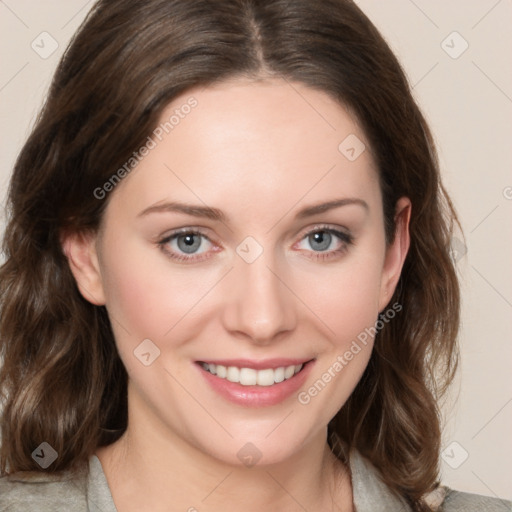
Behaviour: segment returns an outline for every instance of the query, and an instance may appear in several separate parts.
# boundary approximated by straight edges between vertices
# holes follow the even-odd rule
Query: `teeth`
[[[256,385],[259,376],[258,374],[259,372],[254,369],[245,368],[241,368],[240,370],[238,383],[239,382],[243,384],[241,385]]]
[[[216,375],[221,378],[226,378],[227,374],[227,368],[224,366],[220,365],[216,365]],[[214,364],[213,366],[215,366]]]
[[[267,369],[265,370],[261,370],[254,373],[257,373],[257,384],[261,386],[270,386],[274,384],[275,382],[275,373],[273,369]]]
[[[288,379],[294,375],[295,371],[295,366],[289,366],[285,368],[284,375],[285,380]]]
[[[280,367],[274,370],[274,382],[277,383],[283,382],[285,379],[285,369],[284,367]]]
[[[226,378],[228,381],[236,383],[240,381],[240,369],[236,367],[228,367],[227,370],[227,374]]]
[[[262,386],[270,386],[288,379],[292,377],[296,374],[303,368],[302,364],[276,368],[277,369],[270,369],[257,370],[249,368],[240,368],[232,366],[228,367],[221,365],[202,363],[203,368],[219,378],[224,378],[231,382],[238,383],[245,386],[257,385]]]

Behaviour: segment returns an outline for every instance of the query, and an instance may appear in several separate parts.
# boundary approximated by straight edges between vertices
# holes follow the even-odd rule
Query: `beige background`
[[[512,356],[511,332],[512,304],[512,175],[512,69],[510,65],[512,42],[512,2],[508,0],[445,0],[357,0],[360,6],[383,33],[403,64],[437,140],[445,183],[456,204],[466,234],[467,254],[458,261],[463,283],[462,365],[451,401],[445,408],[446,422],[442,468],[444,483],[458,489],[511,499],[512,421],[512,385],[510,375]],[[85,0],[0,0],[0,46],[2,66],[0,72],[0,115],[2,120],[0,138],[0,202],[4,199],[10,172],[15,158],[31,128],[55,67],[70,38],[93,3]],[[54,53],[44,60],[30,47],[33,41],[40,46],[39,52],[51,50],[51,40],[41,32],[48,32],[59,45]],[[465,250],[461,243],[455,242],[459,255]],[[4,228],[2,211],[0,231]]]

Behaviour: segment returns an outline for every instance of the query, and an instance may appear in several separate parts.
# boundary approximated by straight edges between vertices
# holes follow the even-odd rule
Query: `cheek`
[[[341,346],[349,340],[355,337],[367,327],[374,324],[378,317],[382,266],[380,257],[376,254],[365,258],[356,256],[349,262],[331,270],[323,270],[324,274],[317,280],[314,286],[306,282],[302,285],[301,296],[307,297],[307,305],[325,322],[330,332],[329,336],[334,344]]]
[[[112,240],[111,246],[115,246],[115,250],[111,250],[104,262],[104,284],[107,306],[115,336],[118,342],[120,352],[128,349],[133,350],[143,339],[150,339],[159,346],[183,344],[190,336],[179,338],[169,333],[182,331],[185,325],[189,328],[189,335],[194,331],[190,327],[198,324],[198,316],[201,312],[202,301],[215,286],[222,276],[222,269],[197,269],[192,273],[190,269],[175,267],[158,248],[138,243],[120,243]]]
[[[158,338],[162,334],[158,331],[165,328],[163,324],[165,309],[169,311],[168,323],[172,322],[172,304],[168,304],[168,299],[163,292],[166,288],[165,276],[158,273],[156,269],[139,261],[129,253],[124,254],[129,254],[128,258],[113,260],[107,263],[105,275],[107,307],[114,327],[117,323],[117,330],[122,329],[130,334],[135,338]]]

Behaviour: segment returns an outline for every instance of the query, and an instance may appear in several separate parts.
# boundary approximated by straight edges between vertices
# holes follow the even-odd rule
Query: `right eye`
[[[200,258],[195,257],[206,253],[212,248],[213,244],[206,235],[196,230],[185,229],[167,236],[158,243],[160,247],[170,258],[182,261],[194,261]]]

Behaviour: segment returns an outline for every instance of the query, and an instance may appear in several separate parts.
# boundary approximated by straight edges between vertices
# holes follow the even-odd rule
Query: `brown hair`
[[[353,111],[366,133],[380,173],[388,243],[394,237],[394,210],[397,199],[406,195],[412,202],[410,250],[393,301],[401,304],[404,310],[378,334],[369,365],[351,397],[329,424],[330,443],[335,435],[364,454],[380,470],[386,483],[417,510],[424,510],[419,498],[437,484],[440,441],[440,423],[437,401],[452,378],[457,362],[456,338],[459,319],[459,287],[449,248],[455,213],[440,181],[437,159],[430,131],[412,96],[403,71],[379,32],[352,1],[338,0],[101,0],[94,6],[62,58],[37,123],[16,162],[8,196],[9,220],[3,244],[6,260],[0,271],[0,346],[3,363],[0,374],[0,390],[4,405],[1,423],[0,473],[40,469],[30,454],[44,440],[58,452],[58,458],[47,471],[81,468],[98,446],[110,444],[124,433],[127,420],[127,374],[117,353],[106,309],[89,304],[79,293],[60,245],[61,233],[97,230],[108,199],[100,200],[94,194],[150,135],[163,108],[177,96],[195,86],[206,86],[234,77],[261,78],[277,76],[323,91]]]

